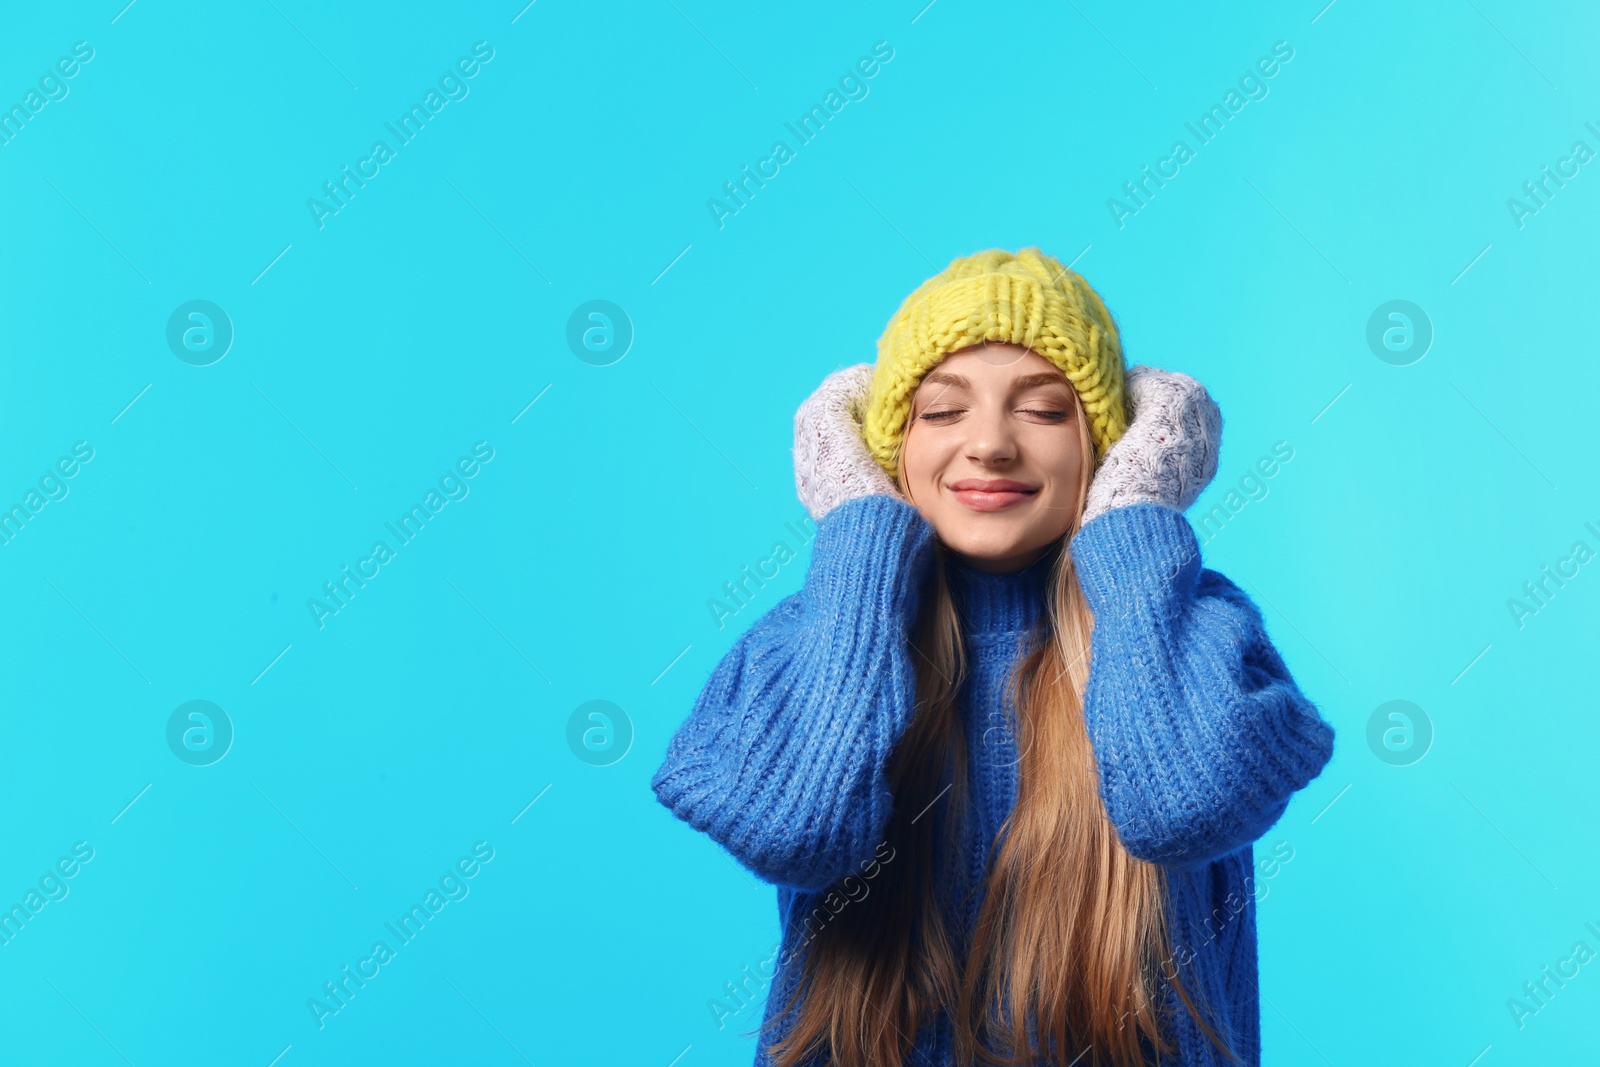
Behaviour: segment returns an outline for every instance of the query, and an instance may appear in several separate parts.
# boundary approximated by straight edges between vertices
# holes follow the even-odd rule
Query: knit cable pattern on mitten
[[[861,363],[831,373],[798,409],[794,421],[794,469],[798,496],[812,518],[818,521],[840,503],[860,495],[885,494],[901,499],[898,489],[868,451],[862,432],[862,419],[872,391],[873,364]]]
[[[1160,503],[1182,512],[1192,504],[1217,472],[1222,426],[1222,414],[1203,386],[1191,376],[1138,364],[1129,369],[1125,379],[1133,418],[1126,433],[1109,449],[1091,484],[1081,525],[1110,509],[1140,502]]]

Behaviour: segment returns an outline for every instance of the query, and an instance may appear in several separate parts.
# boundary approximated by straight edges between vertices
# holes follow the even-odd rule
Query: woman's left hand
[[[1129,369],[1125,377],[1132,421],[1123,436],[1111,447],[1092,481],[1081,526],[1108,509],[1141,502],[1159,503],[1180,511],[1188,509],[1217,472],[1222,420],[1220,411],[1201,383],[1186,375],[1137,364]]]

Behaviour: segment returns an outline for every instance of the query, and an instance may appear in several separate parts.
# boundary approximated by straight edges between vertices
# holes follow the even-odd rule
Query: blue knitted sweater
[[[1095,616],[1085,714],[1107,812],[1129,853],[1166,868],[1173,953],[1186,989],[1246,1065],[1261,1060],[1253,843],[1280,819],[1293,793],[1317,776],[1332,754],[1333,730],[1301,692],[1266,635],[1259,609],[1229,578],[1202,566],[1194,532],[1183,512],[1155,503],[1112,508],[1085,524],[1068,542],[1080,584]],[[904,636],[914,622],[935,543],[934,528],[912,505],[886,494],[847,499],[820,521],[804,586],[759,618],[720,661],[650,783],[659,801],[776,888],[783,942],[763,1018],[777,1012],[800,976],[808,934],[839,905],[835,882],[871,870],[894,804],[885,769],[913,709],[914,671]],[[1051,557],[1008,575],[977,571],[950,554],[946,571],[961,617],[970,671],[957,697],[971,754],[969,820],[983,847],[965,849],[967,884],[982,883],[987,847],[1016,802],[1016,754],[1001,687],[1043,609]],[[1164,1000],[1181,1067],[1226,1063],[1164,982]],[[949,1018],[942,1012],[919,1031],[907,1067],[952,1065]],[[981,885],[966,909],[970,925],[981,902]],[[758,1048],[756,1067],[770,1063]]]

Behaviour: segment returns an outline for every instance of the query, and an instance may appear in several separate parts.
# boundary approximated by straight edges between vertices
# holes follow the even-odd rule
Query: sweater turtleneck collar
[[[1023,633],[1030,630],[1045,612],[1048,587],[1056,558],[1062,546],[1057,545],[1033,563],[1019,570],[1003,573],[992,573],[976,569],[951,550],[945,552],[945,573],[952,595],[962,619],[963,629],[969,636]]]

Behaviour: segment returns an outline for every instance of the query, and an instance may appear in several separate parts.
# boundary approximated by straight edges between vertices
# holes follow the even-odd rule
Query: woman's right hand
[[[883,494],[905,500],[894,483],[869,453],[863,434],[864,414],[869,400],[874,367],[871,363],[861,363],[832,372],[798,409],[794,421],[794,459],[796,486],[800,500],[814,520],[819,520],[844,500],[872,494]]]

